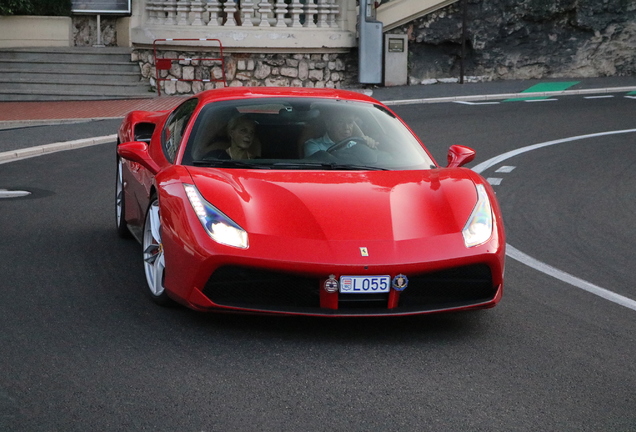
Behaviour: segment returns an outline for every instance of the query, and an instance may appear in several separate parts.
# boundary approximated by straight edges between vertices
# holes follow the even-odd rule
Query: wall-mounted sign
[[[389,38],[389,42],[388,51],[391,52],[404,52],[404,39],[398,38],[400,39],[394,38]]]
[[[131,13],[131,0],[72,0],[72,12],[76,14],[112,14],[127,15]]]

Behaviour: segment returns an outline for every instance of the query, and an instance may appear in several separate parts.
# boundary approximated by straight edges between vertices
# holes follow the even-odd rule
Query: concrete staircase
[[[454,3],[459,0],[389,0],[388,2],[384,2],[377,8],[377,19],[383,23],[383,29],[385,32],[442,8]]]
[[[155,96],[147,83],[142,82],[138,64],[130,62],[130,48],[109,48],[76,47],[60,48],[47,47],[43,48],[0,48],[0,101],[86,100],[150,98]]]

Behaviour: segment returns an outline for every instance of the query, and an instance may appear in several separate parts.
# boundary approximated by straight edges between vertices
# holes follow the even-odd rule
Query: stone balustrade
[[[138,4],[137,23],[131,31],[132,43],[138,45],[150,45],[154,39],[187,38],[217,38],[222,40],[225,48],[253,52],[255,47],[278,52],[299,52],[305,50],[320,49],[344,51],[356,46],[356,0],[204,0],[139,0]]]
[[[237,26],[248,27],[300,27],[339,28],[340,11],[343,0],[291,0],[287,3],[283,0],[261,0],[243,0],[239,3],[229,0],[222,2],[218,0],[209,0],[205,2],[198,0],[147,0],[145,8],[147,15],[145,23],[149,25],[210,26],[233,27]]]

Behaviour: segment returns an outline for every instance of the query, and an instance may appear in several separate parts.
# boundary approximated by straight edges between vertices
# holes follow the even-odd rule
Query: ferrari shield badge
[[[360,247],[360,250],[361,256],[366,257],[370,256],[369,255],[368,249],[365,247]]]
[[[392,285],[393,288],[397,291],[403,291],[408,285],[408,279],[405,275],[401,274],[399,274],[393,278]]]
[[[328,279],[325,281],[324,286],[325,291],[329,293],[334,293],[338,291],[338,282],[335,277],[335,275],[331,274]]]

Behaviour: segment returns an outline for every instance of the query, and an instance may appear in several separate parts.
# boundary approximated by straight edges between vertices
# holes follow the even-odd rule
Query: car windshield
[[[182,161],[184,165],[236,168],[291,170],[402,170],[435,168],[434,162],[411,132],[390,112],[380,105],[369,103],[316,98],[287,98],[277,97],[246,99],[211,103],[201,109],[190,134]]]

